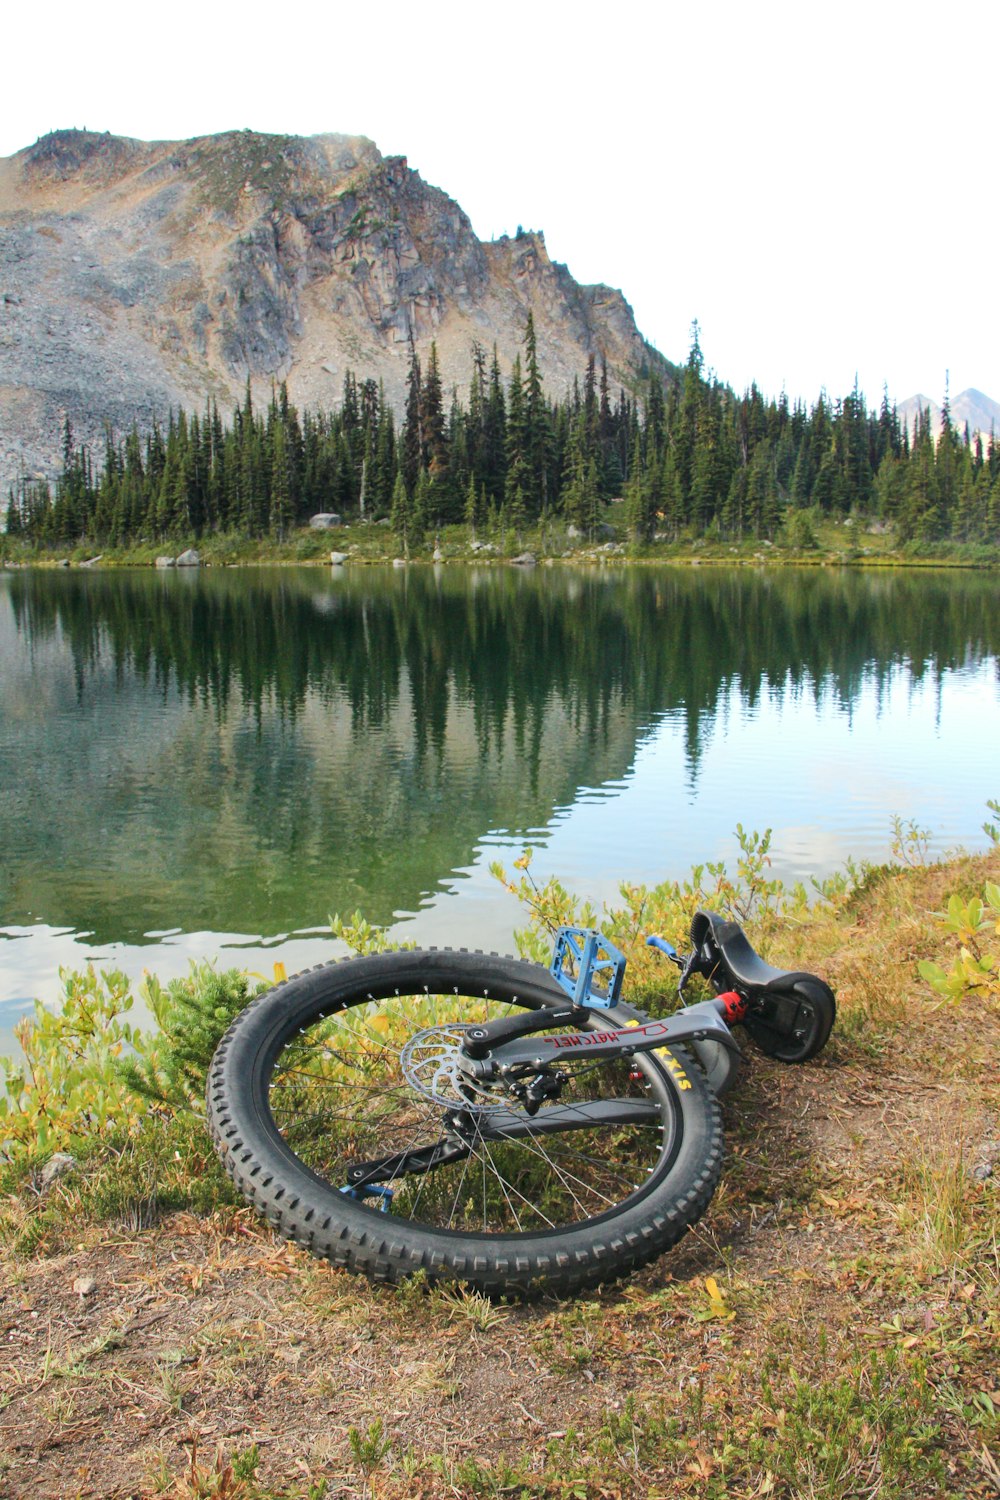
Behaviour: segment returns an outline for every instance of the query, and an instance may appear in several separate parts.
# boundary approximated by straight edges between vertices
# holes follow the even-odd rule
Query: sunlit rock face
[[[57,131],[0,163],[0,484],[58,467],[61,423],[69,415],[78,440],[99,441],[108,422],[119,432],[215,397],[225,409],[242,397],[247,380],[265,400],[274,381],[287,380],[291,398],[302,406],[329,407],[339,402],[345,371],[383,381],[387,397],[401,410],[411,343],[424,361],[436,342],[444,387],[468,388],[476,345],[491,359],[494,344],[505,376],[522,347],[528,312],[534,315],[541,367],[550,395],[561,395],[583,376],[589,356],[606,361],[613,390],[648,372],[672,373],[666,361],[642,339],[623,294],[606,286],[582,286],[548,255],[543,234],[531,231],[482,243],[459,205],[410,169],[404,157],[384,157],[368,139],[331,134],[307,138],[240,131],[182,142],[141,142],[88,131]]]

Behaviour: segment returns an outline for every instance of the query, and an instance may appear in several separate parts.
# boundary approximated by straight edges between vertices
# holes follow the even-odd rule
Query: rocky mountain
[[[644,370],[672,368],[641,338],[625,297],[607,286],[580,286],[564,266],[551,260],[540,231],[481,242],[460,206],[409,168],[404,157],[383,157],[369,139],[332,134],[306,138],[240,131],[188,141],[151,143],[66,129],[0,162],[0,496],[19,473],[50,472],[57,464],[62,419],[68,414],[78,438],[99,440],[105,421],[121,431],[177,406],[200,407],[210,394],[227,407],[240,398],[247,378],[262,397],[276,380],[286,379],[293,401],[326,408],[339,402],[345,370],[382,379],[392,403],[401,408],[411,339],[423,359],[435,340],[444,381],[468,388],[473,343],[497,350],[505,374],[521,348],[528,311],[534,315],[543,374],[550,392],[561,395],[584,370],[589,354],[606,358],[613,381],[628,385]]]
[[[976,389],[970,388],[960,393],[951,403],[951,417],[953,426],[961,433],[967,423],[971,436],[981,432],[985,442],[994,431],[1000,436],[1000,404]],[[935,437],[940,433],[942,422],[942,409],[936,402],[921,394],[917,394],[898,404],[897,410],[901,424],[906,426],[912,438],[921,412],[929,410],[932,429]]]

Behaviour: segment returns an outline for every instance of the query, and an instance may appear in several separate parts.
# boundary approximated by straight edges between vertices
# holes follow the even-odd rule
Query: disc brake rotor
[[[462,1040],[471,1023],[450,1023],[420,1030],[412,1036],[402,1049],[400,1056],[400,1066],[407,1081],[421,1096],[449,1109],[460,1108],[467,1111],[483,1112],[505,1106],[506,1102],[499,1097],[495,1089],[470,1077],[461,1067],[460,1054]]]

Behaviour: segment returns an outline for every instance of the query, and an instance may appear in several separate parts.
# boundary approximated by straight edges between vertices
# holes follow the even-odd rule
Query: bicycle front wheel
[[[574,1290],[618,1277],[654,1258],[678,1240],[708,1204],[722,1166],[718,1104],[695,1065],[680,1052],[589,1062],[543,1071],[540,1095],[528,1098],[524,1082],[476,1084],[458,1064],[463,1030],[520,1010],[565,1004],[565,995],[543,968],[516,960],[452,951],[403,951],[336,963],[296,976],[253,1002],[233,1024],[216,1053],[208,1083],[209,1124],[217,1148],[236,1185],[281,1234],[340,1265],[390,1283],[421,1270],[434,1279],[452,1278],[492,1294]]]

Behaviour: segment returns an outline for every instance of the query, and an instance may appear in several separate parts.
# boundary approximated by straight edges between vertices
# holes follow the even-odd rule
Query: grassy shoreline
[[[612,537],[593,542],[568,536],[564,527],[555,525],[502,535],[482,535],[477,541],[466,525],[448,526],[409,553],[409,564],[456,563],[483,565],[508,563],[528,552],[542,564],[597,565],[620,564],[656,565],[843,566],[874,568],[943,567],[1000,568],[1000,548],[950,542],[893,547],[889,536],[844,523],[826,522],[815,529],[815,546],[807,547],[749,540],[736,543],[705,539],[636,543],[628,541],[622,528],[611,527]],[[331,552],[343,552],[348,566],[387,564],[402,556],[401,544],[387,526],[354,522],[329,532],[301,528],[284,540],[215,535],[106,549],[100,556],[99,567],[152,567],[159,556],[176,556],[193,546],[206,566],[299,565],[329,565]],[[78,566],[99,556],[95,548],[86,544],[62,549],[23,544],[0,535],[0,567],[37,567]]]
[[[376,1289],[279,1241],[232,1193],[195,1116],[151,1115],[148,1128],[100,1146],[45,1191],[35,1164],[0,1177],[0,1308],[11,1374],[0,1393],[0,1494],[38,1497],[215,1496],[230,1500],[320,1500],[320,1496],[542,1500],[696,1495],[711,1500],[877,1495],[883,1500],[994,1496],[1000,1476],[1000,1399],[995,1358],[1000,1322],[1000,995],[944,1001],[917,973],[920,960],[952,965],[961,941],[938,917],[953,895],[966,904],[1000,875],[1000,848],[926,865],[912,840],[892,863],[828,885],[811,907],[779,893],[758,862],[736,897],[752,901],[747,931],[772,961],[822,972],[838,991],[839,1021],[828,1049],[807,1068],[783,1068],[747,1047],[746,1072],[725,1105],[728,1161],[709,1213],[674,1252],[624,1283],[583,1299],[509,1308],[444,1288]],[[626,911],[674,910],[714,892],[678,887],[627,897]],[[523,876],[518,889],[548,913],[565,895]],[[633,994],[645,1002],[651,977],[636,961]]]

